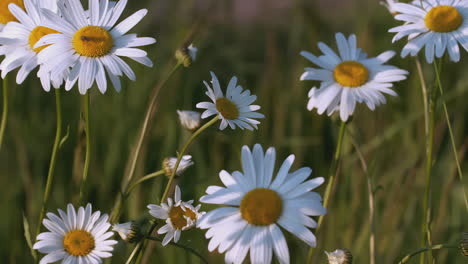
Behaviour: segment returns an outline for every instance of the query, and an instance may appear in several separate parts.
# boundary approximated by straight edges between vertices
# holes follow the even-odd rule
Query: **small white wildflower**
[[[135,222],[131,221],[126,223],[118,224],[114,224],[112,228],[113,231],[117,232],[122,239],[123,240],[129,243],[133,243],[133,242],[137,241],[141,234],[140,233],[140,228]]]
[[[335,251],[331,252],[324,251],[326,252],[328,258],[329,264],[352,264],[352,261],[353,257],[351,253],[348,249],[336,249]]]

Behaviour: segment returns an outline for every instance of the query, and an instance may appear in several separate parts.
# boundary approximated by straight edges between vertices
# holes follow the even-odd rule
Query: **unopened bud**
[[[113,231],[117,232],[119,235],[125,242],[132,243],[139,241],[142,237],[141,231],[139,225],[136,223],[132,221],[124,223],[113,225]]]
[[[351,253],[348,249],[336,249],[335,251],[331,252],[324,251],[326,252],[328,258],[329,264],[352,264],[353,257]]]
[[[196,57],[198,49],[191,44],[187,47],[185,47],[177,50],[175,54],[175,57],[179,63],[183,65],[185,67],[189,67],[193,61],[194,62],[196,59]]]
[[[177,159],[176,157],[170,157],[164,159],[162,164],[164,172],[165,172],[166,176],[170,177],[172,175]],[[188,168],[194,164],[195,163],[191,160],[192,156],[190,155],[184,155],[181,160],[176,172],[176,175],[179,176]]]

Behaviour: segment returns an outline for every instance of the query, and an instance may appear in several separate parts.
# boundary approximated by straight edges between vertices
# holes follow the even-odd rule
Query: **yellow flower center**
[[[185,212],[181,207],[182,206],[175,206],[177,207],[172,207],[169,212],[169,217],[174,228],[181,230],[182,229],[187,225],[187,221],[186,217],[190,218],[192,220],[196,220],[196,214],[191,209],[187,208],[185,208]]]
[[[24,6],[23,0],[0,0],[0,24],[5,24],[11,21],[18,21],[13,14],[9,11],[8,6],[10,3],[15,4],[22,8],[23,10],[25,9]]]
[[[343,86],[348,87],[357,87],[361,86],[366,83],[369,77],[369,73],[367,68],[362,64],[358,62],[354,61],[344,61],[336,66],[333,72],[334,80]]]
[[[95,241],[93,236],[89,232],[82,230],[74,230],[67,233],[64,238],[63,243],[64,248],[66,252],[73,256],[87,256],[95,247]]]
[[[101,57],[109,53],[114,45],[112,36],[108,31],[101,27],[97,26],[85,26],[76,32],[73,37],[72,44],[77,53],[83,56],[90,57]]]
[[[228,99],[223,97],[224,98],[221,98],[217,99],[215,104],[218,111],[225,118],[231,120],[237,119],[239,116],[239,110],[237,107],[233,102]]]
[[[282,213],[282,200],[280,196],[274,191],[270,189],[262,188],[257,188],[247,193],[242,200],[240,206],[240,211],[243,218],[250,224],[258,226],[265,226],[270,225],[276,222],[280,217]]]
[[[60,33],[57,31],[46,27],[40,26],[36,27],[31,31],[31,32],[29,36],[29,42],[30,48],[34,50],[37,54],[39,52],[48,46],[50,45],[46,45],[36,48],[34,48],[34,46],[42,37],[46,35],[56,33]]]
[[[463,22],[463,18],[460,14],[458,10],[454,7],[446,5],[440,5],[442,6],[437,6],[433,8],[426,14],[425,19],[425,23],[428,29],[435,32],[450,32],[455,30],[459,28],[459,27]]]

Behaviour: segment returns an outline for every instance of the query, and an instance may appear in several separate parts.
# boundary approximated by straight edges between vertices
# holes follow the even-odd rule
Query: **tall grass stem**
[[[3,143],[4,136],[7,122],[8,118],[8,79],[6,76],[3,80],[3,106],[2,117],[0,125],[0,150],[1,150]]]
[[[90,123],[90,113],[89,115],[90,109],[90,92],[88,91],[83,97],[83,113],[85,121],[86,146],[86,151],[83,172],[82,180],[80,188],[80,203],[84,203],[86,191],[86,185],[89,172],[90,161],[91,151],[92,151],[91,147],[90,136],[91,138]]]
[[[46,185],[43,198],[42,205],[37,224],[36,231],[36,237],[40,232],[41,228],[41,224],[47,210],[48,203],[50,196],[51,191],[54,177],[54,173],[56,165],[57,155],[60,145],[62,130],[62,120],[61,97],[61,89],[55,89],[56,113],[56,133],[51,156],[48,172]]]
[[[346,129],[346,122],[341,122],[338,138],[338,140],[333,160],[332,161],[329,172],[329,176],[328,181],[325,192],[324,197],[323,203],[324,207],[328,209],[328,205],[330,200],[330,198],[334,185],[335,178],[337,173],[338,165],[340,160],[343,141]],[[315,231],[317,235],[324,219],[324,215],[319,217],[318,223]],[[312,263],[314,248],[310,247],[308,254],[308,264]]]

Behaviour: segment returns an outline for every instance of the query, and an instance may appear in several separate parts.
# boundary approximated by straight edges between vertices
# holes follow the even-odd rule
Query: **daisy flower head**
[[[326,44],[319,42],[318,46],[323,55],[316,56],[311,53],[303,50],[300,54],[318,67],[318,68],[307,67],[300,78],[302,80],[321,81],[319,88],[313,87],[309,92],[309,101],[307,107],[310,111],[317,107],[317,113],[322,114],[327,111],[328,116],[339,111],[340,117],[342,121],[346,121],[353,114],[356,104],[364,102],[372,111],[377,106],[386,102],[386,100],[383,94],[388,94],[394,96],[398,95],[391,88],[394,82],[404,80],[409,72],[390,65],[384,64],[396,54],[392,51],[387,51],[382,53],[376,57],[369,57],[358,48],[355,35],[350,35],[348,39],[342,33],[337,33],[336,38],[338,49],[338,53],[336,53]]]
[[[256,144],[252,152],[246,145],[242,149],[242,164],[243,172],[236,171],[232,173],[222,171],[218,174],[225,187],[215,186],[209,186],[206,191],[206,195],[199,200],[204,203],[224,205],[225,207],[218,208],[207,213],[199,221],[197,226],[202,229],[208,229],[206,237],[211,238],[207,250],[212,251],[217,248],[220,253],[226,252],[225,257],[225,263],[242,263],[250,249],[250,263],[272,263],[272,249],[280,263],[290,263],[288,247],[280,226],[296,236],[312,247],[316,246],[316,239],[314,235],[308,228],[315,228],[318,224],[309,216],[318,216],[326,214],[326,210],[322,205],[320,194],[310,191],[321,185],[325,181],[322,177],[306,180],[311,173],[311,169],[305,166],[293,172],[289,171],[295,158],[292,154],[283,162],[278,172],[274,173],[276,151],[271,147],[264,153],[262,147]],[[274,180],[272,174],[276,174]]]
[[[432,63],[435,57],[440,58],[447,50],[451,60],[455,62],[460,61],[460,55],[459,44],[468,51],[468,2],[463,0],[421,0],[410,3],[398,3],[394,5],[394,9],[399,13],[394,19],[406,22],[402,25],[393,28],[388,31],[396,34],[392,41],[395,42],[407,36],[409,37],[408,42],[403,48],[401,52],[402,58],[408,55],[415,56],[425,46],[425,56],[428,63]]]
[[[181,160],[179,164],[176,173],[177,177],[178,176],[182,175],[186,170],[194,164],[193,160],[191,155],[184,155]],[[169,177],[171,176],[174,170],[177,161],[177,157],[168,157],[163,160],[162,165],[165,175]]]
[[[27,77],[39,64],[37,54],[46,46],[37,48],[34,47],[38,40],[44,36],[49,34],[58,33],[58,32],[50,28],[43,26],[45,19],[41,9],[46,9],[52,12],[57,12],[57,3],[49,0],[24,0],[24,8],[15,4],[10,4],[9,9],[14,16],[19,22],[9,22],[0,33],[0,46],[1,44],[0,54],[5,55],[5,59],[0,64],[1,75],[3,79],[12,70],[19,68],[15,81],[19,84],[23,83]],[[65,69],[52,77],[50,73],[41,67],[37,74],[45,91],[49,91],[51,84],[56,88],[60,87],[69,70]]]
[[[167,245],[172,239],[176,242],[180,239],[181,232],[191,228],[195,225],[197,221],[205,212],[199,212],[201,205],[194,207],[192,204],[194,200],[185,202],[181,200],[181,191],[178,185],[175,189],[174,201],[170,198],[167,199],[167,203],[162,203],[160,206],[152,204],[148,205],[149,213],[154,217],[158,219],[162,219],[166,221],[166,225],[162,226],[157,232],[160,234],[166,234],[162,243],[163,246]]]
[[[39,53],[39,62],[44,64],[53,75],[61,72],[65,69],[70,69],[70,73],[67,77],[64,89],[69,90],[78,82],[79,93],[85,94],[92,86],[95,81],[101,93],[105,93],[107,89],[107,74],[117,92],[121,90],[120,77],[124,74],[133,82],[136,78],[135,73],[121,57],[127,57],[149,67],[153,65],[146,52],[136,47],[153,44],[157,40],[147,37],[139,37],[135,34],[127,34],[147,13],[147,9],[141,9],[129,17],[117,24],[127,4],[127,0],[120,0],[113,7],[108,0],[89,0],[89,13],[85,11],[79,0],[60,0],[58,6],[61,16],[49,11],[44,10],[48,20],[44,25],[61,33],[49,34],[42,38],[36,43],[35,48],[49,45]]]
[[[24,9],[24,5],[23,0],[4,0],[0,1],[0,33],[4,27],[8,22],[17,21],[18,21],[14,15],[10,12],[9,7],[8,9],[9,4],[15,4],[19,6],[23,9]]]
[[[394,9],[394,5],[400,1],[396,0],[386,0],[384,1],[380,1],[380,4],[385,7],[386,7],[390,14],[395,15],[399,13]]]
[[[101,215],[100,211],[92,212],[91,204],[87,204],[86,208],[81,207],[76,211],[72,204],[68,204],[66,213],[59,209],[59,215],[52,213],[47,213],[47,218],[43,220],[43,224],[50,231],[41,233],[37,237],[37,241],[34,245],[33,248],[46,255],[40,260],[40,264],[54,263],[62,259],[62,263],[76,263],[91,264],[102,263],[102,258],[108,258],[112,256],[113,246],[118,242],[110,239],[113,236],[114,232],[107,232],[111,225],[108,221],[108,214]]]
[[[264,115],[255,111],[259,110],[260,106],[251,104],[256,100],[256,95],[251,95],[249,90],[245,90],[239,85],[237,85],[237,77],[232,77],[227,87],[226,96],[222,92],[219,80],[213,72],[210,72],[212,77],[212,88],[205,80],[204,83],[207,88],[206,96],[207,94],[213,102],[202,102],[197,104],[196,107],[202,109],[206,109],[202,114],[201,118],[206,118],[213,115],[218,115],[221,120],[220,130],[224,130],[229,125],[233,130],[237,125],[241,130],[245,128],[249,130],[258,129],[257,125],[261,123],[255,119],[264,118]]]
[[[199,112],[193,111],[181,110],[177,110],[177,114],[178,114],[181,125],[186,129],[192,132],[196,130],[200,127],[201,119],[201,115]]]

